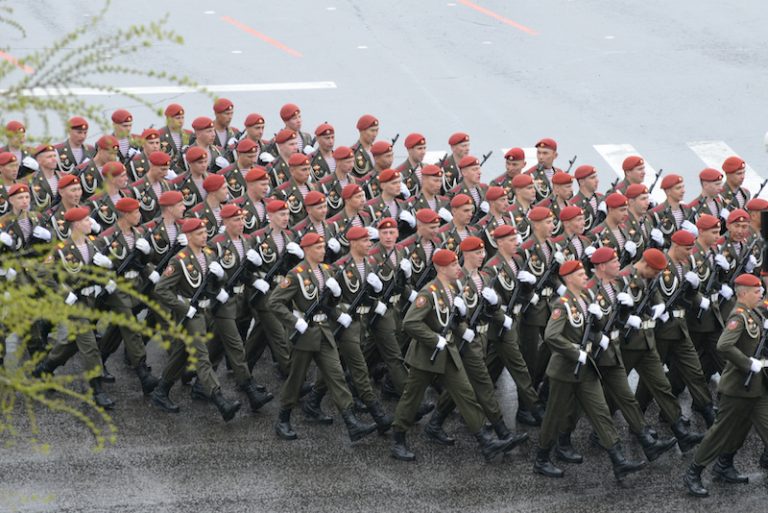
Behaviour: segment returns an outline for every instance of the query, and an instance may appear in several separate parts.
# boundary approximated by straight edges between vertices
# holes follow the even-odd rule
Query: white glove
[[[235,147],[237,145],[238,141],[235,137],[231,137],[227,142],[227,146],[231,148]]]
[[[627,320],[627,325],[635,329],[639,329],[641,325],[641,318],[638,316],[634,315],[630,315]]]
[[[591,303],[588,307],[588,312],[592,314],[593,316],[599,320],[602,319],[603,313],[599,305],[595,303]]]
[[[329,238],[327,242],[328,248],[334,253],[339,253],[341,249],[341,246],[339,242],[336,238]]]
[[[726,270],[726,271],[730,269],[730,265],[726,257],[722,254],[718,254],[714,256],[714,261],[721,269]]]
[[[129,158],[132,158],[140,153],[141,152],[137,149],[133,147],[129,147],[128,152],[128,154],[127,154]]]
[[[566,293],[567,289],[563,284],[559,285],[556,291],[556,293],[559,295],[557,296],[562,296]]]
[[[462,339],[469,343],[473,341],[475,337],[475,333],[472,329],[468,328],[463,332]]]
[[[504,315],[503,327],[507,330],[511,329],[513,321],[511,317],[507,315]]]
[[[368,232],[369,238],[372,240],[378,240],[379,238],[378,230],[375,228],[371,226],[367,226],[366,229]]]
[[[578,358],[578,362],[582,364],[582,365],[586,364],[587,358],[587,353],[584,351],[580,350],[579,353]]]
[[[165,181],[166,180],[172,180],[178,177],[178,175],[176,172],[169,168],[164,176]]]
[[[609,339],[606,335],[602,334],[600,339],[599,346],[604,350],[608,349],[609,343]]]
[[[447,344],[447,340],[442,336],[438,335],[438,341],[436,345],[437,349],[441,351],[445,348]]]
[[[489,212],[490,208],[490,206],[488,202],[487,201],[483,201],[480,205],[480,210],[487,214]]]
[[[750,255],[744,267],[744,268],[747,273],[751,273],[754,269],[757,263],[756,258],[752,255]]]
[[[522,270],[518,272],[517,277],[518,281],[522,283],[532,284],[536,284],[536,279],[534,275],[527,271]]]
[[[406,222],[411,228],[414,228],[416,224],[416,220],[412,213],[406,210],[404,210],[400,212],[399,216],[399,220]]]
[[[374,273],[369,273],[366,277],[366,281],[373,289],[377,293],[382,291],[383,285],[379,277]]]
[[[223,224],[219,227],[218,232],[219,234],[223,234],[226,230],[226,228]]]
[[[145,255],[149,254],[151,250],[149,243],[146,239],[142,238],[140,238],[135,241],[135,248]]]
[[[408,199],[411,195],[410,191],[407,186],[403,183],[401,181],[400,186],[400,194],[405,198],[403,199]]]
[[[295,242],[291,242],[286,245],[285,250],[290,254],[303,259],[304,257],[304,252],[299,245]]]
[[[596,250],[597,249],[593,246],[587,246],[584,251],[587,256],[587,257],[591,257],[594,253]]]
[[[270,287],[269,283],[267,282],[263,279],[259,278],[254,281],[252,285],[256,289],[263,294],[265,294],[269,291]]]
[[[662,323],[666,323],[669,319],[670,318],[669,314],[665,311],[659,316],[659,320],[663,321],[662,322]]]
[[[597,208],[597,210],[606,214],[607,214],[607,206],[605,202],[603,201],[601,202],[600,202]]]
[[[701,300],[700,305],[700,309],[705,311],[709,309],[711,302],[709,298],[703,297]]]
[[[763,327],[764,329],[768,329],[768,319],[766,319],[765,321],[764,319]]]
[[[335,278],[331,277],[326,281],[325,286],[330,289],[333,296],[337,298],[341,296],[341,289],[339,284]]]
[[[268,152],[264,152],[260,154],[259,159],[261,161],[265,163],[270,163],[274,161],[275,159],[273,155]]]
[[[752,357],[750,357],[750,371],[753,373],[757,373],[762,369],[763,365],[761,361],[756,359]]]
[[[660,318],[665,312],[665,305],[661,303],[652,306],[652,319],[655,320]]]
[[[626,242],[624,246],[624,250],[630,255],[630,257],[634,258],[637,252],[637,246],[635,242],[630,240]]]
[[[13,246],[13,238],[6,232],[0,232],[0,242],[5,245],[9,247]]]
[[[452,214],[451,214],[446,208],[442,207],[438,210],[438,216],[446,222],[451,222],[453,218]]]
[[[344,328],[348,328],[352,322],[352,318],[349,314],[345,313],[341,313],[337,318],[337,322],[343,326]]]
[[[259,254],[254,249],[250,249],[246,252],[246,256],[247,260],[257,267],[262,265],[263,261]]]
[[[114,293],[117,289],[117,285],[114,281],[110,279],[105,286],[105,289],[108,294],[110,294]]]
[[[33,230],[32,235],[39,240],[43,240],[47,242],[51,240],[51,232],[47,229],[41,226],[36,226]]]
[[[698,287],[700,283],[700,279],[696,273],[692,271],[689,271],[685,273],[684,277],[687,282],[694,288],[698,288]]]
[[[213,273],[217,278],[222,279],[224,276],[224,271],[220,264],[216,260],[209,265],[209,271]]]
[[[94,233],[98,234],[101,230],[102,229],[98,222],[94,219],[93,218],[89,218],[90,223],[91,225],[91,229],[92,233]]]
[[[222,156],[219,156],[215,158],[215,164],[221,169],[228,167],[230,163],[227,159]]]
[[[399,266],[400,268],[403,272],[406,279],[410,278],[412,274],[412,266],[411,261],[407,258],[402,258],[404,259],[400,260]]]
[[[657,228],[653,228],[650,233],[650,234],[651,239],[658,245],[663,247],[664,241],[663,233]]]
[[[696,236],[698,236],[698,230],[695,225],[686,219],[686,220],[683,221],[681,225],[681,229],[685,230],[691,233]]]
[[[634,301],[631,296],[627,293],[626,292],[622,292],[617,295],[617,299],[619,303],[625,306],[630,307],[634,306]]]
[[[13,268],[8,268],[6,272],[6,279],[9,281],[14,281],[17,276],[17,271]]]
[[[180,245],[184,247],[188,246],[188,240],[186,234],[183,233],[179,233],[176,239],[176,242]]]
[[[560,251],[556,251],[554,254],[554,259],[557,263],[561,265],[565,262],[565,258],[564,254]]]
[[[408,301],[411,303],[413,303],[414,302],[418,295],[416,291],[414,290],[412,290],[409,295]]]
[[[294,326],[297,331],[301,334],[305,333],[308,327],[308,323],[302,318],[298,318]]]
[[[379,301],[378,300],[374,310],[375,313],[381,316],[385,315],[385,314],[387,310],[386,306],[383,302]]]
[[[65,299],[65,304],[72,306],[78,299],[77,296],[73,293],[69,292]]]
[[[498,295],[494,289],[487,287],[483,288],[481,293],[483,298],[492,306],[495,306],[498,302]]]
[[[187,318],[191,319],[194,317],[197,312],[197,308],[194,308],[196,307],[190,305],[186,315]]]
[[[139,322],[144,322],[146,319],[149,313],[149,309],[147,308],[143,308],[136,316],[137,320],[141,321]]]
[[[539,301],[540,299],[539,295],[536,293],[534,293],[531,298],[530,301],[531,304],[535,306]]]
[[[148,277],[148,278],[153,284],[157,284],[160,280],[160,276],[158,272],[156,271],[152,271],[152,272]]]
[[[93,264],[106,269],[113,269],[113,263],[106,255],[96,252],[93,257]]]
[[[456,307],[458,311],[461,316],[465,316],[467,311],[465,302],[464,301],[461,297],[458,296],[454,298],[454,307]]]
[[[221,289],[217,295],[216,296],[216,300],[223,304],[227,302],[230,296],[229,295],[224,289]]]
[[[726,208],[722,208],[719,214],[721,218],[726,219],[727,219],[730,214],[730,211]]]
[[[303,152],[305,155],[309,155],[313,154],[316,150],[315,150],[314,146],[308,145],[303,148]]]
[[[726,284],[722,284],[719,293],[725,300],[729,300],[733,295],[734,293],[731,287]]]
[[[36,171],[40,170],[39,169],[39,165],[37,161],[33,158],[29,156],[22,158],[22,165],[27,168]]]

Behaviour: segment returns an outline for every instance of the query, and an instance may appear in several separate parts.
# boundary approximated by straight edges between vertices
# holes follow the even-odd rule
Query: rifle
[[[449,155],[447,152],[446,152],[444,156],[440,159],[438,161],[436,165],[441,168],[442,168]]]
[[[304,315],[303,319],[309,324],[316,311],[323,306],[331,293],[329,288],[326,286],[318,296],[317,300],[308,308]],[[344,271],[344,266],[340,266],[333,278],[337,281],[342,279]],[[294,329],[294,330],[288,339],[294,344],[300,334],[298,330]]]
[[[584,323],[584,330],[580,344],[580,349],[585,351],[589,355],[591,351],[591,344],[589,340],[591,333],[591,326],[593,318],[593,314],[588,313],[587,317]],[[578,376],[582,367],[582,363],[578,361],[575,367],[574,372],[574,376]]]
[[[718,274],[718,268],[716,263],[714,263],[710,272],[709,278],[702,293],[705,297],[710,295],[715,284]],[[697,313],[697,319],[700,319],[704,311],[700,307]],[[715,257],[715,253],[714,249],[710,249],[709,256]]]
[[[173,246],[169,246],[168,250],[161,260],[155,268],[156,272],[161,275],[167,266],[173,256],[179,252],[182,246],[178,243],[174,243]],[[154,287],[154,283],[147,279],[143,284],[140,294],[144,295],[148,295]],[[146,307],[141,303],[133,308],[133,314],[136,315]]]
[[[768,179],[765,179],[761,184],[759,189],[756,194],[752,197],[757,198],[758,198],[760,194],[766,186],[768,183]]]
[[[445,337],[448,332],[452,327],[455,317],[457,309],[454,305],[448,305],[451,310],[450,314],[445,325],[442,329],[439,334],[440,336]],[[430,362],[432,365],[435,361],[440,350],[437,345],[430,358]]]
[[[286,258],[289,252],[284,248],[283,252],[263,277],[262,279],[270,284],[272,279],[282,267]],[[256,290],[249,299],[249,303],[253,305],[253,303],[261,292]]]
[[[429,266],[423,271],[415,285],[414,288],[417,292],[421,290],[428,281],[431,274],[434,269],[434,263],[432,259],[430,260]],[[402,307],[401,312],[401,317],[405,317],[404,316],[410,305],[406,301],[406,304]],[[442,242],[444,243],[437,247],[433,251],[433,255],[438,249],[442,249],[446,242]]]
[[[493,152],[493,150],[490,150],[489,152],[483,155],[482,156],[482,160],[481,160],[479,165],[482,167],[487,160],[489,159]]]
[[[610,334],[612,330],[614,325],[618,319],[618,315],[622,307],[617,298],[616,304],[612,307],[611,313],[606,322],[603,328],[600,333],[607,336],[610,344]],[[603,351],[604,351],[602,347],[598,345],[593,356],[594,362],[598,362],[601,356]],[[616,292],[616,296],[625,291],[623,290]]]
[[[759,359],[764,356],[763,354],[765,349],[766,339],[768,336],[768,330],[764,329],[753,357]],[[751,381],[755,373],[750,370],[745,380],[744,385],[745,389],[749,389],[751,385]]]
[[[648,192],[649,196],[651,195],[659,179],[665,170],[661,169],[660,169],[656,175],[654,180],[649,188],[648,187]]]
[[[391,139],[391,143],[393,147],[399,138],[400,136],[400,134],[398,132],[395,137]]]
[[[521,292],[522,284],[518,281],[514,291],[513,292],[508,303],[505,311],[510,317],[514,319],[512,315],[514,307]],[[501,338],[504,332],[504,328],[503,323],[498,331],[497,338]],[[516,277],[513,277],[513,280],[516,280]]]
[[[577,159],[577,155],[573,155],[575,156],[570,160],[569,161],[569,166],[565,172],[567,173],[570,172],[570,171]]]
[[[686,220],[690,222],[695,224],[697,216],[700,214],[706,204],[706,202],[702,200],[696,208],[692,208],[690,213]]]
[[[472,315],[469,320],[468,324],[468,328],[474,330],[477,325],[479,321],[480,315],[484,312],[486,304],[486,300],[481,293],[482,289],[478,291],[478,303]],[[498,279],[498,273],[489,284],[487,287],[492,289]],[[461,345],[460,345],[459,350],[460,354],[462,352],[466,344],[466,340],[462,339]]]
[[[620,179],[618,176],[611,184],[611,190],[615,190],[620,180]]]
[[[534,293],[538,294],[542,290],[552,274],[559,266],[557,262],[554,258],[554,252],[553,255],[552,260],[545,271],[541,276],[534,286]],[[522,310],[522,313],[525,313],[532,304],[529,302],[525,304]],[[576,235],[577,234],[573,234],[565,243],[564,247],[567,247]]]
[[[394,275],[390,281],[381,299],[382,303],[388,304],[397,284],[398,280],[401,275],[399,267],[394,270]],[[374,328],[376,324],[380,318],[379,314],[374,312],[369,318],[368,326],[369,330]],[[403,258],[408,258],[409,255],[407,253],[403,255]]]
[[[209,277],[211,274],[209,270],[205,274],[199,286],[195,291],[193,295],[190,299],[190,307],[197,309],[202,296],[205,292],[207,288]],[[177,325],[182,325],[186,319],[184,315]]]
[[[232,290],[241,279],[241,277],[246,268],[246,266],[249,262],[245,256],[245,252],[238,267],[227,280],[222,288],[229,294],[232,294]],[[224,304],[217,301],[215,305],[212,308],[212,313],[214,313]],[[233,244],[231,238],[225,251]],[[283,252],[287,254],[287,251]]]
[[[741,254],[739,255],[739,259],[738,263],[734,269],[732,275],[728,281],[728,285],[733,289],[735,280],[743,271],[755,245],[759,241],[758,237],[754,237],[751,243],[745,247]],[[720,303],[721,307],[724,302],[724,298],[721,298]]]

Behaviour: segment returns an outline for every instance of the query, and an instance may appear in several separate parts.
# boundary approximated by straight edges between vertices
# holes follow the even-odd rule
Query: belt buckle
[[[202,299],[204,300],[200,300],[198,304],[199,307],[205,309],[209,307],[210,305],[210,300],[208,299]]]
[[[619,330],[612,330],[610,333],[610,339],[613,340],[617,340],[619,337]]]
[[[239,285],[234,287],[233,288],[233,293],[235,294],[239,294],[243,292],[245,288],[245,286],[243,285]]]
[[[125,278],[128,279],[134,279],[139,276],[139,272],[134,270],[130,270],[132,271],[127,271],[124,275]]]

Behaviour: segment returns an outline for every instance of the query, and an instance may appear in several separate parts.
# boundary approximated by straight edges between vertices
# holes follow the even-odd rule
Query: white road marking
[[[631,155],[643,155],[630,144],[602,144],[600,145],[592,145],[595,149],[606,161],[610,166],[619,179],[624,179],[624,174],[622,164],[625,158]],[[657,173],[649,163],[647,158],[643,157],[645,161],[645,167],[646,173],[644,183],[650,188],[655,178]],[[666,197],[662,190],[658,182],[651,198],[658,203],[663,202]],[[600,187],[605,190],[608,187]]]
[[[244,53],[240,50],[232,50],[231,53],[234,54],[241,54]]]
[[[688,146],[707,166],[718,170],[722,170],[722,165],[725,159],[730,156],[739,155],[728,144],[723,141],[696,141],[687,143]],[[745,171],[745,179],[743,184],[753,195],[757,192],[763,180],[759,174],[747,163]],[[762,193],[762,197],[768,197],[768,192],[765,188]]]
[[[215,11],[211,10],[207,10],[209,11],[204,11],[204,14],[211,15],[211,14],[215,14]]]
[[[357,46],[357,49],[368,49],[368,46],[364,45],[361,45]]]
[[[423,163],[428,164],[435,164],[446,155],[447,151],[427,151],[423,160]]]
[[[330,89],[338,88],[334,81],[317,81],[311,82],[258,83],[244,84],[225,84],[201,85],[201,87],[213,92],[244,92]],[[65,95],[88,96],[105,96],[117,94],[111,91],[107,91],[94,88],[35,88],[20,91],[23,96],[58,96]],[[125,93],[137,95],[198,93],[198,88],[186,86],[139,86],[137,87],[121,87],[117,89]],[[0,90],[1,94],[6,90]]]

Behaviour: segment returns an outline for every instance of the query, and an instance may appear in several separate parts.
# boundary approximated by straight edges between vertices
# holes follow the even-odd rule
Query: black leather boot
[[[481,451],[486,461],[489,462],[499,455],[509,451],[516,445],[512,440],[507,441],[503,440],[494,440],[487,434],[481,430],[480,432],[474,434],[477,441],[480,446]]]
[[[95,403],[99,406],[105,409],[113,409],[116,403],[103,391],[102,384],[102,378],[93,378],[89,382],[93,391],[93,395]]]
[[[206,392],[204,388],[198,379],[196,379],[191,388],[190,393],[190,397],[194,400],[204,401],[208,401],[210,398]]]
[[[194,371],[184,370],[182,374],[181,381],[182,385],[189,385],[196,376],[196,372]]]
[[[646,463],[647,462],[626,460],[620,441],[613,445],[608,451],[613,467],[614,474],[617,480],[621,481],[628,474],[639,471],[645,467]]]
[[[520,405],[516,414],[516,423],[534,427],[542,425],[540,421],[536,418],[532,412],[526,409]]]
[[[227,422],[233,419],[240,408],[241,404],[239,401],[226,399],[223,395],[219,389],[212,393],[211,398],[216,406],[224,421]]]
[[[45,374],[53,374],[57,366],[53,364],[46,358],[45,358],[39,362],[31,373],[33,377],[37,378],[41,378]]]
[[[536,402],[531,409],[531,413],[538,425],[542,424],[545,413],[545,405],[541,402]]]
[[[443,425],[448,415],[443,415],[439,410],[435,410],[431,416],[431,417],[424,429],[424,433],[428,440],[444,446],[453,446],[455,443],[455,438],[449,436],[443,429]]]
[[[690,494],[697,497],[707,497],[709,494],[707,489],[703,485],[701,479],[701,474],[705,467],[692,462],[689,466],[684,476],[684,482]]]
[[[342,417],[347,427],[351,441],[356,441],[377,430],[377,425],[374,423],[366,424],[359,421],[354,412],[352,406],[341,412]]]
[[[684,422],[683,418],[679,417],[675,423],[671,425],[671,429],[677,439],[678,445],[682,453],[684,453],[689,451],[703,440],[704,435],[701,433],[690,432]]]
[[[381,385],[381,395],[382,399],[395,400],[395,401],[400,399],[400,395],[391,380],[390,376],[387,374],[384,378]]]
[[[745,475],[741,475],[736,469],[733,464],[735,453],[729,453],[725,454],[721,454],[718,458],[717,461],[712,470],[712,473],[718,478],[728,483],[741,484],[749,482],[749,478]]]
[[[156,388],[159,383],[159,379],[153,375],[152,375],[145,362],[143,360],[136,368],[135,370],[141,384],[142,390],[144,395],[148,395]]]
[[[660,438],[658,439],[654,438],[646,427],[641,435],[636,435],[643,449],[643,451],[648,461],[654,461],[660,457],[664,453],[671,449],[676,445],[677,441],[676,437]]]
[[[177,413],[181,410],[176,404],[172,402],[169,396],[169,393],[174,383],[160,379],[158,386],[154,389],[150,395],[150,398],[153,404],[167,412],[173,413]]]
[[[273,394],[265,391],[260,391],[257,386],[250,379],[248,382],[241,386],[241,390],[245,393],[248,399],[251,410],[255,412],[268,403],[274,398]]]
[[[304,382],[301,387],[300,390],[299,398],[303,398],[304,397],[308,394],[315,388],[312,383],[308,382]]]
[[[290,420],[291,410],[289,409],[281,408],[278,417],[278,421],[275,426],[276,435],[284,440],[294,440],[298,438],[296,433],[291,426]]]
[[[391,427],[394,420],[392,416],[388,415],[383,408],[380,402],[376,401],[367,404],[368,409],[377,426],[378,433],[381,435],[385,434]]]
[[[394,430],[393,433],[393,442],[390,453],[392,458],[402,461],[415,461],[415,454],[408,449],[406,442],[406,432]]]
[[[116,379],[114,375],[112,375],[106,365],[106,364],[105,360],[102,365],[102,382],[107,383],[115,383]]]
[[[555,455],[558,460],[566,462],[566,463],[579,464],[583,463],[583,456],[575,450],[571,442],[571,432],[559,434],[555,449]]]
[[[554,466],[550,458],[550,450],[548,449],[538,448],[537,454],[533,469],[534,472],[550,478],[562,478],[564,475],[564,471]]]
[[[329,425],[333,423],[333,418],[324,412],[321,407],[321,403],[326,391],[318,391],[314,386],[311,391],[304,400],[302,406],[302,410],[306,418],[310,419],[320,424]]]
[[[421,419],[435,409],[435,404],[432,402],[425,399],[421,404],[417,412],[416,417],[414,420],[415,423],[419,422]]]
[[[511,441],[514,443],[507,452],[509,452],[517,446],[526,441],[529,437],[527,433],[523,432],[524,433],[515,434],[511,433],[508,428],[502,417],[497,422],[493,423],[493,429],[495,432],[498,440]]]
[[[716,416],[716,410],[713,403],[708,403],[704,408],[695,410],[702,416],[705,421],[707,428],[710,428],[714,423]]]

